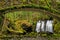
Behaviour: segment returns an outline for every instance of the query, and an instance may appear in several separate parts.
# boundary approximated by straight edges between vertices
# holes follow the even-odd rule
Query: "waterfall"
[[[42,21],[41,22],[41,31],[45,32],[44,31],[44,26],[45,24],[44,23],[46,22]]]
[[[45,24],[45,21],[40,21],[40,19],[37,23],[36,28],[36,32],[39,33],[40,31],[44,32],[48,32],[53,33],[53,21],[51,20],[47,20]]]
[[[49,32],[53,33],[53,24],[52,26],[53,21],[49,20],[46,22],[46,31]]]
[[[37,23],[36,28],[36,32],[39,33],[40,31],[41,22],[40,19]]]

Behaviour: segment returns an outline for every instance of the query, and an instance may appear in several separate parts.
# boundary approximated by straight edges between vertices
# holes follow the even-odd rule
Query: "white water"
[[[37,23],[36,27],[36,31],[37,33],[40,32],[40,28],[41,24],[40,19]]]
[[[46,31],[49,32],[53,33],[53,24],[52,26],[53,21],[49,20],[48,20],[46,24]]]
[[[41,31],[44,31],[44,21],[41,21]]]
[[[37,23],[36,28],[36,32],[39,33],[40,31],[44,32],[44,31],[53,33],[53,23],[52,25],[53,21],[49,20],[47,20],[46,25],[46,30],[44,30],[45,28],[44,29],[45,25],[45,21],[40,21],[40,19]]]

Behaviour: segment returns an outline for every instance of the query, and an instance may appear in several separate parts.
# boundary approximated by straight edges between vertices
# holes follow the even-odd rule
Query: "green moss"
[[[34,32],[31,32],[31,33],[27,35],[31,37],[36,37],[37,35],[38,34]]]
[[[41,34],[42,37],[46,37],[48,35],[46,34]]]
[[[54,28],[55,32],[60,33],[60,22],[58,22],[56,23]]]

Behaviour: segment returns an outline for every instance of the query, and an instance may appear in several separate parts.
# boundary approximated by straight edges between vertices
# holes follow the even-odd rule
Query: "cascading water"
[[[39,33],[40,31],[41,22],[40,19],[37,23],[36,28],[36,32]]]
[[[52,25],[53,21],[49,20],[46,22],[46,31],[49,32],[53,33],[53,23]]]
[[[45,24],[45,21],[40,21],[40,19],[37,23],[36,28],[36,32],[39,33],[40,31],[44,32],[48,32],[53,33],[53,21],[51,20],[47,20]]]
[[[44,23],[46,22],[42,21],[41,22],[41,31],[45,32],[44,31],[44,26],[45,24]]]

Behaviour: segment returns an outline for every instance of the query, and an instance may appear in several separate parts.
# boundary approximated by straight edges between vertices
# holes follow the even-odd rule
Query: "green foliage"
[[[14,8],[14,7],[17,7],[18,8],[18,7],[27,6],[27,5],[32,7],[38,7],[39,9],[41,7],[50,11],[50,12],[53,12],[54,11],[56,13],[57,12],[57,13],[60,13],[58,10],[52,8],[52,5],[48,3],[51,3],[52,1],[50,0],[47,1],[47,0],[38,0],[38,1],[35,0],[29,0],[28,2],[27,0],[15,0],[14,2],[13,1],[10,1],[11,3],[9,5],[6,5],[6,8],[4,7],[4,8],[2,8],[2,5],[1,5],[1,11],[2,9]],[[5,3],[3,5],[6,3],[6,1],[1,1]],[[37,4],[37,2],[39,3]],[[12,5],[10,5],[12,3]],[[46,6],[47,8],[45,8]],[[56,2],[56,3],[59,4]],[[19,4],[17,5],[17,4]],[[8,1],[7,2],[8,2]],[[13,2],[13,3],[12,2]],[[15,4],[15,5],[14,4]],[[10,5],[10,6],[9,5]],[[50,8],[51,7],[51,8]],[[51,9],[52,8],[52,9]]]
[[[32,37],[36,37],[37,35],[37,33],[33,32],[29,33],[31,34],[27,34]]]
[[[46,37],[48,35],[46,34],[41,34],[42,37]]]
[[[0,15],[0,25],[2,22],[2,17]]]
[[[26,0],[22,0],[22,2],[26,2]]]
[[[60,22],[58,22],[56,23],[54,28],[55,32],[60,33]]]
[[[54,33],[53,35],[55,38],[60,37],[60,34],[58,34]]]
[[[2,28],[2,26],[3,18],[0,16],[0,32]]]

